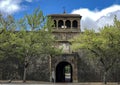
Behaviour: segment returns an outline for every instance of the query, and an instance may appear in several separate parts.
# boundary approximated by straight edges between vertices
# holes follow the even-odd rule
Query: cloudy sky
[[[97,29],[104,26],[104,25],[111,24],[109,25],[113,24],[113,21],[114,15],[117,15],[117,17],[120,21],[120,0],[0,0],[0,12],[4,14],[5,15],[11,14],[17,19],[21,18],[22,17],[26,14],[32,13],[33,10],[38,7],[43,11],[44,15],[55,14],[59,14],[63,13],[63,8],[65,8],[67,12],[67,13],[72,14],[80,14],[82,16],[81,25],[82,31],[85,28]]]

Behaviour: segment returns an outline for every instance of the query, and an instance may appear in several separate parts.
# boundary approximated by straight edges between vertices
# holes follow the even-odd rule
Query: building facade
[[[73,50],[70,48],[71,43],[68,41],[72,38],[77,35],[81,32],[80,25],[81,16],[76,14],[69,14],[63,13],[65,14],[55,14],[49,15],[52,19],[54,21],[54,25],[53,32],[51,32],[55,35],[56,43],[56,47],[62,49],[63,52],[62,53],[60,56],[51,57],[50,63],[51,61],[51,65],[50,68],[51,66],[50,72],[51,80],[57,82],[78,82],[78,78],[77,59],[78,56],[77,53],[71,51]]]

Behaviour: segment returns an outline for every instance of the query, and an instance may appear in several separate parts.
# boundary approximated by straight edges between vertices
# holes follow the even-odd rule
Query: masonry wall
[[[81,82],[102,82],[103,80],[103,72],[104,74],[103,67],[99,64],[101,63],[99,63],[94,59],[90,58],[92,55],[88,52],[84,50],[80,50],[82,51],[79,51],[79,55],[78,59],[77,63],[78,61],[78,81]],[[119,63],[113,68],[111,68],[107,75],[107,81],[114,82],[118,82],[119,81],[120,83],[120,63]]]
[[[43,81],[50,81],[50,73],[49,66],[50,68],[49,63],[50,65],[49,61],[49,57],[46,55],[41,55],[44,57],[40,58],[36,58],[38,59],[32,61],[31,64],[28,69],[27,79],[30,80]],[[47,57],[46,58],[46,56],[47,56]]]
[[[81,82],[91,82],[96,81],[94,82],[102,81],[103,79],[103,70],[101,70],[102,67],[98,65],[93,63],[92,61],[88,59],[88,53],[84,51],[80,51],[82,52],[79,52],[79,56],[77,60],[78,68],[77,66],[78,70],[78,81]],[[34,60],[33,59],[28,69],[27,80],[45,81],[49,81],[50,77],[49,62],[49,57],[41,57],[43,58],[39,58]],[[23,62],[19,62],[19,59],[18,59],[14,57],[10,57],[10,58],[2,60],[1,62],[0,60],[0,80],[8,80],[15,75],[15,79],[18,80],[22,80],[23,76]],[[109,81],[113,81],[111,82],[119,81],[120,83],[120,62],[117,66],[116,64],[117,68],[112,68],[108,74],[107,77],[108,82]]]

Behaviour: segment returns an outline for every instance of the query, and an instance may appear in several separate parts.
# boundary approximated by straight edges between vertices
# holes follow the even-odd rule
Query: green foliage
[[[17,21],[15,20],[14,19],[12,16],[4,17],[0,14],[0,58],[1,60],[6,58],[15,57],[22,61],[20,62],[24,62],[23,65],[25,65],[25,63],[29,64],[32,60],[37,58],[38,56],[40,59],[41,55],[40,57],[41,54],[50,55],[56,55],[60,53],[60,50],[54,47],[55,42],[54,37],[52,34],[52,29],[53,23],[50,17],[45,17],[40,9],[36,9],[33,13],[34,14],[25,15],[24,17]],[[15,31],[18,30],[19,28],[19,31]],[[26,74],[27,73],[23,74],[26,75]],[[25,68],[27,68],[26,66]]]
[[[114,21],[114,25],[112,26],[106,26],[100,29],[99,33],[97,33],[93,30],[88,30],[87,28],[84,32],[84,33],[81,34],[71,40],[72,44],[73,51],[75,51],[79,49],[85,49],[90,51],[92,55],[93,53],[94,57],[95,59],[96,57],[96,61],[97,59],[99,63],[100,62],[105,72],[105,76],[106,76],[108,71],[117,63],[120,58],[120,38],[119,40],[120,36],[120,20],[119,22],[115,16]]]
[[[9,56],[13,56],[11,55],[15,53],[15,50],[14,52],[12,48],[14,48],[15,44],[16,37],[15,32],[16,24],[14,18],[12,16],[4,17],[1,15],[0,18],[0,55],[1,53],[0,57]]]
[[[26,15],[25,16],[25,17],[19,20],[17,24],[16,22],[12,16],[9,16],[5,18],[1,15],[0,16],[0,46],[0,50],[2,54],[9,54],[10,52],[10,56],[13,56],[14,54],[14,53],[19,56],[25,57],[29,55],[29,57],[32,56],[32,57],[36,55],[45,54],[50,54],[54,55],[57,51],[59,54],[59,50],[57,50],[54,46],[54,36],[52,34],[52,27],[53,23],[50,17],[44,17],[42,11],[40,9],[36,9],[33,13],[34,14]],[[20,30],[18,31],[16,31],[16,28]],[[13,55],[11,55],[12,53]]]

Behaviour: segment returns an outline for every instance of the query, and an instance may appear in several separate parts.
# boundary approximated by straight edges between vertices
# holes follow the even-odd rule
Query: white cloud
[[[104,26],[109,24],[110,25],[114,24],[113,23],[114,15],[115,17],[115,14],[120,21],[120,5],[113,5],[107,8],[105,8],[101,10],[94,9],[96,10],[92,11],[86,8],[82,8],[78,9],[72,11],[72,14],[80,14],[82,17],[81,26],[83,27],[81,27],[83,31],[84,28],[88,28],[92,29],[92,28],[96,30],[98,30],[98,28],[100,28]]]
[[[6,14],[12,14],[20,10],[21,8],[20,3],[23,1],[19,0],[0,0],[0,12]]]

